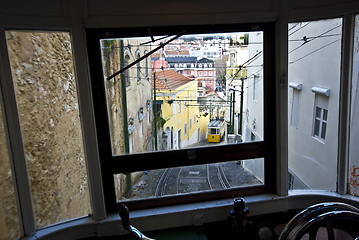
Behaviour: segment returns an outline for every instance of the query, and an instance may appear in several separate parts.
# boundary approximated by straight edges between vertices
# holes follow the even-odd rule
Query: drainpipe
[[[121,87],[122,95],[123,115],[123,127],[125,138],[124,136],[125,148],[125,153],[128,154],[130,153],[129,142],[128,124],[127,107],[126,86],[125,72],[124,70],[121,74]],[[121,64],[121,68],[124,68],[124,45],[123,40],[120,40],[120,52]],[[131,191],[132,187],[131,173],[127,173],[129,174],[126,174],[126,181],[127,191]]]

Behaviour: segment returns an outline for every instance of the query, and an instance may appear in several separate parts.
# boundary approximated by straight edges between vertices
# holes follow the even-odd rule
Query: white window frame
[[[313,115],[313,123],[312,136],[317,139],[321,141],[324,141],[326,137],[328,125],[328,115],[329,113],[328,109],[329,97],[328,97],[324,94],[320,93],[316,93],[315,96],[315,101]],[[318,132],[315,130],[318,129]],[[317,114],[318,112],[319,110],[319,114]]]
[[[322,140],[325,140],[326,134],[328,115],[328,109],[323,108],[319,106],[315,106],[314,115],[313,132],[313,136]],[[316,133],[316,129],[318,129],[318,133]],[[323,131],[323,126],[325,126],[324,129]],[[318,112],[319,110],[319,114],[317,114]],[[318,125],[320,126],[317,126]]]

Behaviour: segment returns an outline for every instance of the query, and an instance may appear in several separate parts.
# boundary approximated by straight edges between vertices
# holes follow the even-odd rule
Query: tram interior
[[[129,1],[61,0],[49,2],[45,0],[2,2],[0,12],[0,65],[1,101],[10,166],[13,194],[16,201],[17,222],[16,239],[147,239],[129,226],[132,226],[151,239],[301,239],[309,234],[316,239],[357,239],[359,235],[359,198],[348,190],[351,179],[349,163],[351,137],[357,134],[357,125],[351,125],[351,113],[354,102],[351,90],[353,69],[358,67],[358,62],[353,61],[353,49],[357,49],[358,40],[353,38],[358,30],[356,17],[359,12],[359,2],[355,0],[315,0],[297,0],[213,1]],[[265,81],[263,85],[263,128],[265,138],[239,144],[231,144],[218,146],[135,154],[114,154],[108,121],[105,80],[101,61],[100,40],[105,39],[151,36],[176,36],[184,28],[188,34],[198,33],[238,31],[263,31],[265,37],[262,44],[264,51],[263,64]],[[38,220],[39,214],[33,204],[41,202],[42,195],[32,195],[29,176],[33,174],[27,170],[27,158],[29,154],[25,153],[20,114],[13,83],[22,71],[33,72],[33,68],[25,64],[15,72],[12,68],[9,36],[10,31],[29,32],[70,32],[75,75],[67,78],[76,79],[78,99],[77,109],[81,118],[83,144],[81,148],[84,153],[89,198],[88,211],[78,217],[58,218],[47,225]],[[312,21],[339,18],[342,22],[339,113],[337,140],[336,172],[334,189],[289,189],[288,158],[288,130],[289,126],[288,85],[288,26],[292,23]],[[234,161],[249,162],[253,159],[261,159],[261,184],[201,193],[191,193],[155,198],[128,200],[124,194],[121,199],[115,189],[115,178],[131,185],[131,177],[136,178],[135,172],[186,166]],[[48,216],[60,208],[61,202],[51,202],[52,208],[47,212]],[[118,214],[122,203],[129,208],[129,216]],[[67,209],[86,208],[84,201],[74,207],[69,200]],[[32,41],[41,46],[41,38],[32,37]],[[112,74],[122,68],[118,63],[119,68],[113,69]],[[69,131],[66,142],[73,137]],[[37,104],[29,100],[24,105]],[[120,79],[121,73],[113,79]],[[26,46],[20,51],[27,52]],[[63,189],[71,187],[64,184]],[[64,84],[65,89],[72,88]]]

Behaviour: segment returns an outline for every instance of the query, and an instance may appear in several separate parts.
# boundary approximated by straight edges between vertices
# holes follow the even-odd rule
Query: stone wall
[[[45,32],[41,33],[29,32],[14,32],[7,32],[8,48],[16,94],[30,181],[37,228],[72,218],[88,215],[91,211],[84,150],[78,104],[76,83],[74,75],[70,33],[61,33]]]

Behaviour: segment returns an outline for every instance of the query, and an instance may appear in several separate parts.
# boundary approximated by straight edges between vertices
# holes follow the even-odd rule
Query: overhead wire
[[[339,26],[336,26],[324,32],[325,33],[320,34],[317,36],[309,38],[305,36],[304,36],[302,40],[305,41],[302,44],[288,52],[288,54],[290,54],[295,51],[297,50],[306,44],[320,37],[321,37],[327,33],[332,31],[340,27],[341,27],[341,25],[337,25]]]
[[[320,50],[333,44],[341,40],[342,39],[338,39],[334,41],[319,48],[299,58],[293,61],[289,62],[289,64],[292,64],[299,61],[308,56],[314,53],[319,51]]]

